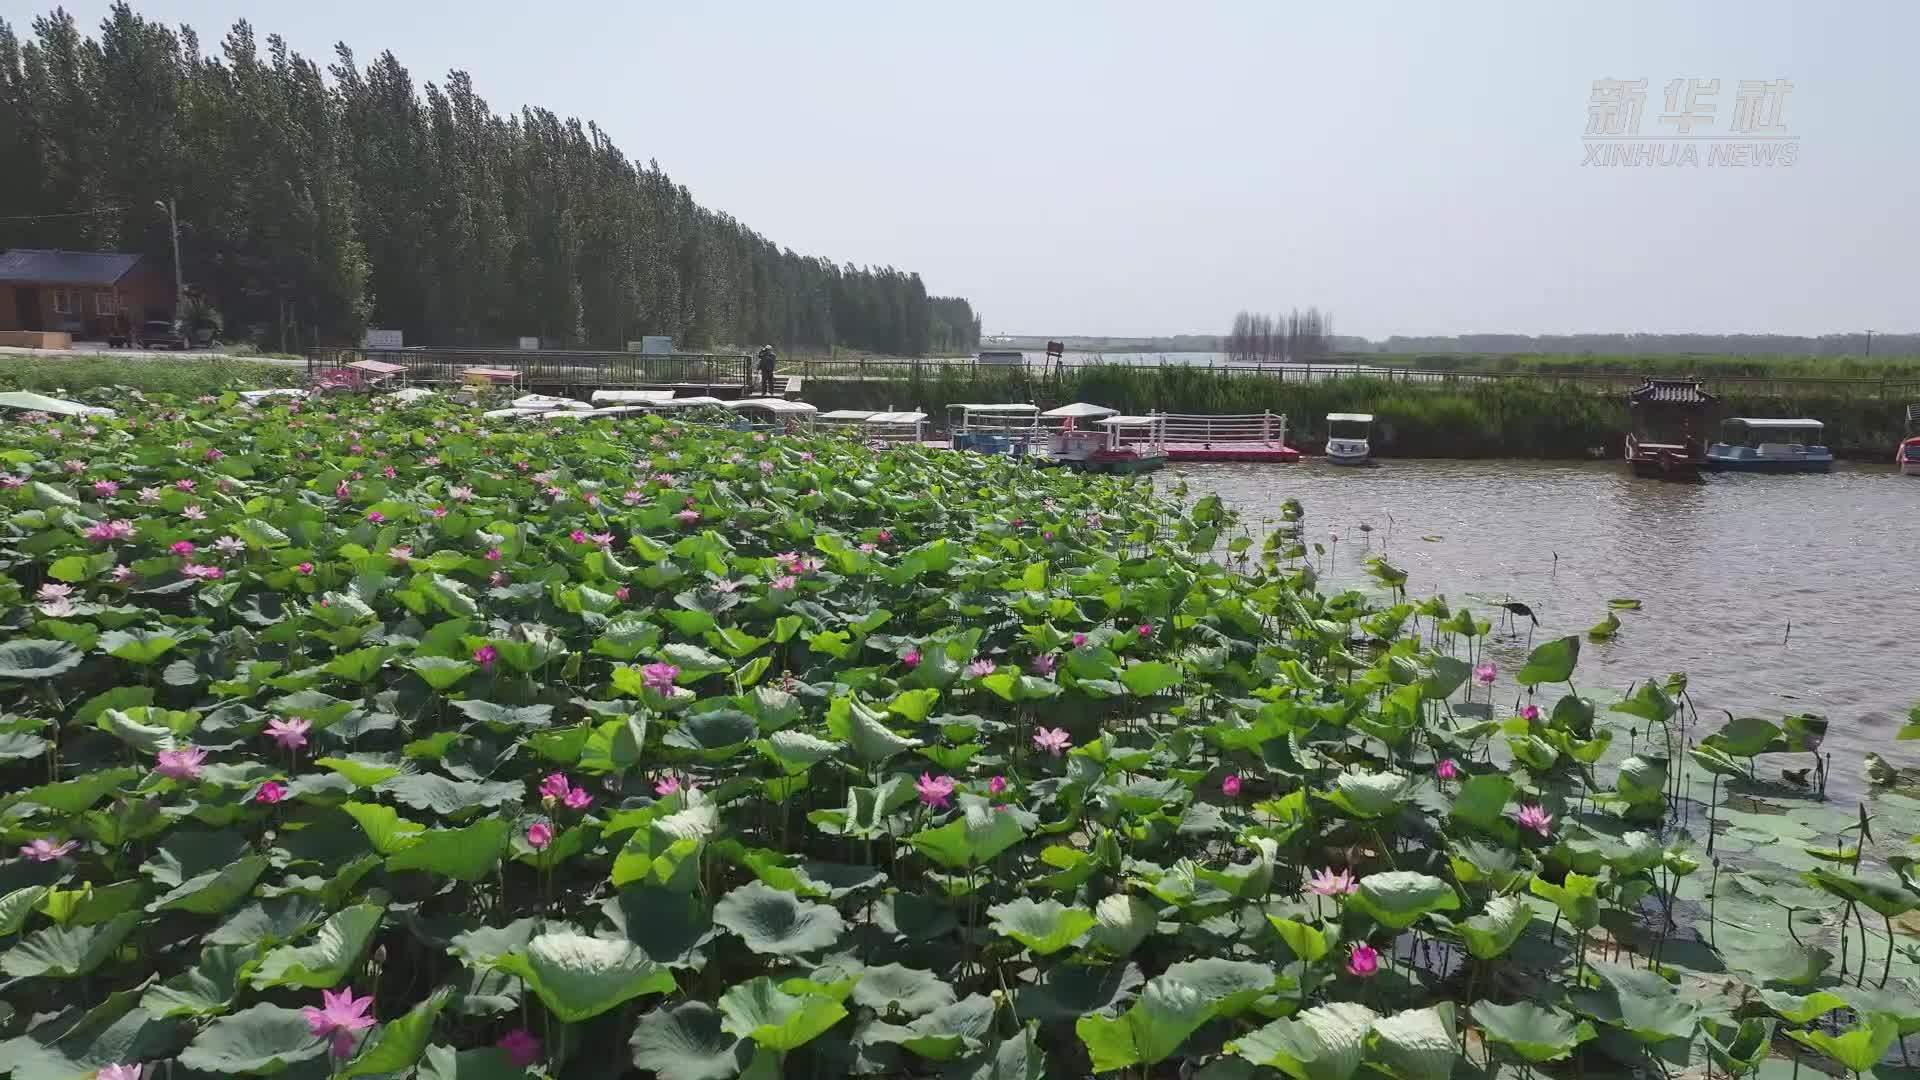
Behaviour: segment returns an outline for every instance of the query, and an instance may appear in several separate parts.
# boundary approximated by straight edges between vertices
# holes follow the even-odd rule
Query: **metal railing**
[[[753,374],[752,359],[744,354],[708,353],[647,354],[620,352],[542,350],[448,349],[419,348],[394,350],[360,349],[322,350],[307,354],[309,375],[366,359],[405,367],[407,383],[418,385],[452,385],[461,383],[466,368],[483,367],[515,371],[524,387],[611,388],[746,388]]]
[[[1238,444],[1284,444],[1287,432],[1287,416],[1264,411],[1259,414],[1206,415],[1202,414],[1162,414],[1164,442],[1189,443],[1223,446]]]

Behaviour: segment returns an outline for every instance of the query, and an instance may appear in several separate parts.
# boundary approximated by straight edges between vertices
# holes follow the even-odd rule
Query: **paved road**
[[[141,360],[208,359],[242,361],[304,368],[306,360],[256,356],[235,356],[219,352],[197,351],[164,351],[121,349],[112,349],[103,344],[79,343],[71,350],[46,350],[15,347],[0,347],[0,355],[15,355],[51,360],[79,360],[99,358]]]

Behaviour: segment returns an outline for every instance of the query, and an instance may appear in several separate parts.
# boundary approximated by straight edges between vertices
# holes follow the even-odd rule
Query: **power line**
[[[76,217],[119,212],[124,211],[127,207],[109,207],[80,211],[48,214],[28,215],[0,216],[0,221],[46,220],[50,219]]]

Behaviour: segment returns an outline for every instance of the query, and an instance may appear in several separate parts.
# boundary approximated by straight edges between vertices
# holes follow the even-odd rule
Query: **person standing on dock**
[[[767,396],[771,396],[775,393],[774,388],[774,375],[776,360],[776,354],[772,344],[766,344],[757,352],[758,367],[761,378],[762,388],[762,393]]]

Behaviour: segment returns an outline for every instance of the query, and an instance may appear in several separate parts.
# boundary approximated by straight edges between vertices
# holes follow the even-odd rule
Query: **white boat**
[[[1920,476],[1920,404],[1912,404],[1907,409],[1907,437],[1896,449],[1896,461],[1903,475]]]
[[[1328,433],[1325,450],[1329,462],[1338,465],[1365,465],[1371,462],[1370,433],[1374,417],[1370,414],[1346,413],[1332,413],[1327,415]]]
[[[725,408],[750,417],[752,426],[764,430],[780,430],[791,432],[812,429],[818,412],[817,407],[809,403],[778,397],[754,397],[727,402]]]
[[[968,403],[949,405],[949,431],[952,449],[1017,456],[1023,456],[1037,448],[1044,448],[1045,436],[1039,424],[1039,408],[1031,404],[991,403]]]
[[[924,430],[927,414],[918,410],[902,411],[878,411],[843,409],[820,413],[817,419],[820,426],[835,429],[837,433],[855,435],[869,441],[916,443],[924,441]]]
[[[1759,418],[1734,417],[1723,422],[1729,437],[1709,446],[1705,454],[1709,470],[1775,473],[1826,472],[1832,468],[1834,454],[1821,442],[1824,424],[1813,419]]]
[[[1071,467],[1084,467],[1111,444],[1113,436],[1111,431],[1092,426],[1094,422],[1119,415],[1118,410],[1083,402],[1077,402],[1041,412],[1041,418],[1058,424],[1049,434],[1048,453],[1054,462]]]

